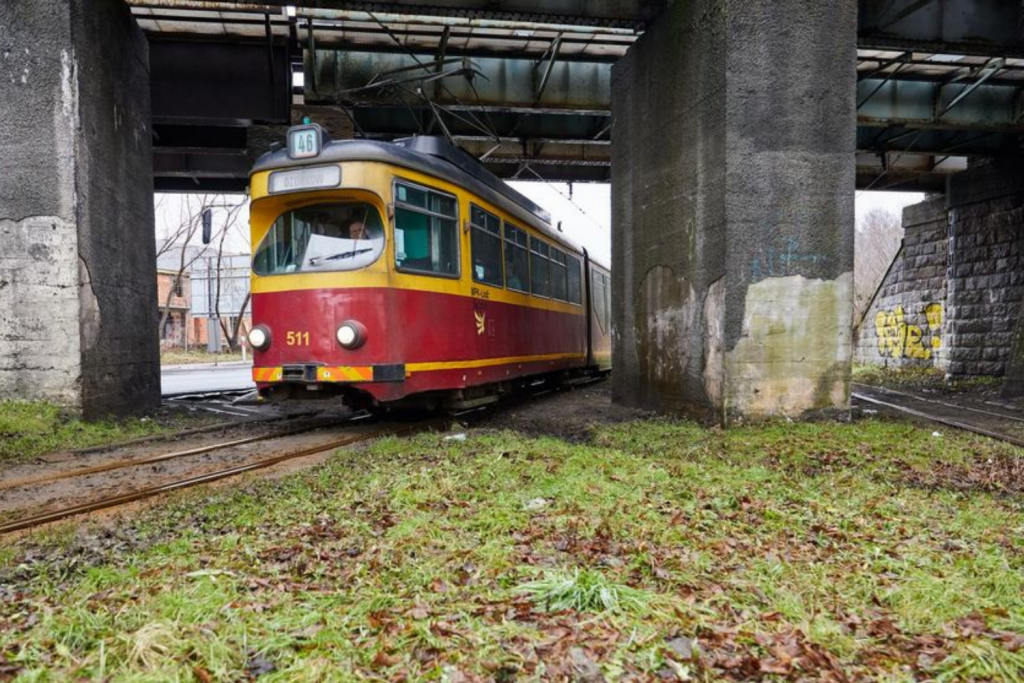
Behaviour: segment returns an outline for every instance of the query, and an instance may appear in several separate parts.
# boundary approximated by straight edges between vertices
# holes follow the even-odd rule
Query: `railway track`
[[[563,388],[544,382],[502,400],[499,404],[470,409],[444,417],[434,417],[405,424],[362,424],[372,416],[360,414],[336,421],[316,423],[293,429],[225,441],[193,448],[135,458],[127,458],[70,470],[0,482],[0,492],[44,486],[76,478],[163,463],[220,451],[228,452],[232,449],[332,428],[352,426],[354,431],[326,442],[291,450],[268,457],[260,458],[212,471],[180,477],[169,481],[115,495],[100,497],[86,502],[43,511],[0,524],[0,535],[25,530],[71,517],[115,507],[174,491],[221,480],[295,460],[320,454],[384,436],[394,436],[444,428],[451,424],[452,419],[478,419],[495,408],[506,409],[559,392]],[[568,389],[581,388],[603,380],[604,376],[581,378],[564,387]]]
[[[267,468],[289,461],[320,454],[380,437],[400,435],[440,428],[448,424],[448,419],[433,419],[402,425],[371,426],[333,440],[209,472],[180,478],[126,493],[98,498],[90,501],[26,516],[0,525],[0,535],[28,529],[82,514],[98,511],[142,500],[162,494],[224,479],[245,473]],[[9,489],[43,485],[65,479],[191,456],[308,432],[325,428],[325,424],[287,432],[239,439],[194,449],[133,460],[124,460],[89,468],[11,482],[4,482],[0,488]]]
[[[1024,418],[1019,415],[1012,415],[1002,411],[998,412],[931,399],[888,389],[881,389],[873,387],[863,387],[859,390],[855,389],[851,394],[854,399],[917,419],[993,438],[1020,447],[1024,447],[1024,440],[1013,436],[962,420],[921,410],[895,402],[897,400],[906,400],[938,406],[948,409],[987,416],[991,418],[1016,422],[1024,422]],[[893,397],[893,402],[868,394],[867,390]]]
[[[252,444],[307,433],[314,431],[352,423],[355,418],[349,418],[339,421],[308,425],[293,429],[227,441],[200,447],[139,458],[131,458],[109,462],[94,466],[74,469],[60,472],[8,481],[0,482],[0,491],[36,485],[41,485],[78,477],[133,467],[147,465],[199,455],[229,448]],[[193,431],[185,435],[189,435],[197,433]]]

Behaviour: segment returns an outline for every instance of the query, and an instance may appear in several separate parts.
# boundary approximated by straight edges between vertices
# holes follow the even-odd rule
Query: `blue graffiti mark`
[[[799,241],[793,237],[787,237],[784,249],[779,250],[769,244],[765,249],[765,254],[754,256],[751,262],[751,269],[752,281],[759,281],[767,277],[781,277],[795,274],[799,274],[799,266],[818,263],[824,257],[814,254],[799,252]]]

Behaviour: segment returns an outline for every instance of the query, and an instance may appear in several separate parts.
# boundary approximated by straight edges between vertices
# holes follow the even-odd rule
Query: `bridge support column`
[[[1012,398],[1024,395],[1024,176],[1021,172],[1022,159],[1016,155],[976,164],[948,180],[946,197],[948,211],[947,298],[944,341],[948,346],[946,371],[951,377],[1004,376],[1004,397]]]
[[[0,5],[0,145],[4,166],[0,181],[0,399],[48,399],[73,408],[88,417],[134,412],[158,405],[160,392],[156,296],[148,49],[146,41],[122,0],[20,0]]]
[[[856,3],[810,3],[803,0],[693,0],[672,4],[613,70],[613,282],[614,396],[619,402],[670,411],[698,410],[725,421],[735,417],[801,416],[815,411],[848,410],[852,328],[854,205]]]

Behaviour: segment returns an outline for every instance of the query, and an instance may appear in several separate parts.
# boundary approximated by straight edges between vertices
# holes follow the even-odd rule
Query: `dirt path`
[[[551,436],[573,443],[586,443],[592,441],[594,425],[611,424],[653,416],[649,412],[613,404],[611,400],[611,383],[607,379],[583,388],[550,395],[511,409],[500,411],[479,424],[479,428],[512,430],[528,436]]]

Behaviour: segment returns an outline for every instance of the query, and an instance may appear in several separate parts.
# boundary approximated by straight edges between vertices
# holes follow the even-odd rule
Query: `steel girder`
[[[260,10],[247,21],[254,27],[263,21],[278,40],[287,34],[291,55],[305,54],[305,96],[310,103],[341,103],[348,108],[361,135],[384,139],[416,133],[450,134],[501,175],[529,178],[536,170],[553,180],[603,180],[607,178],[611,64],[622,29],[568,29],[575,32],[598,31],[594,39],[608,43],[606,52],[573,52],[573,41],[592,46],[591,38],[551,29],[551,24],[640,28],[666,4],[661,0],[527,2],[523,0],[347,2],[341,0],[242,2],[222,0],[217,5]],[[990,156],[1020,151],[1024,117],[1020,87],[1024,85],[1024,63],[1012,58],[1021,53],[1022,3],[997,0],[860,0],[861,79],[858,84],[858,148],[876,162],[858,164],[859,185],[889,186],[902,183],[935,190],[948,170],[946,159],[957,156]],[[198,96],[195,88],[178,97],[154,79],[154,114],[164,114],[155,131],[167,137],[167,122],[184,122],[191,112],[203,111],[194,124],[247,126],[252,120],[281,120],[281,103],[261,95],[256,82],[241,99],[218,90],[219,98]],[[242,161],[214,140],[209,149],[186,141],[158,142],[158,164],[169,183],[198,178],[200,182],[234,182]],[[516,47],[513,41],[468,41],[496,20],[546,23],[550,29]],[[221,71],[200,57],[201,69],[183,69],[178,59],[163,59],[158,53],[155,68],[176,70],[170,81],[180,87],[196,77],[217,79]],[[363,11],[464,17],[430,43],[439,19],[400,21],[394,17],[373,23],[351,13]],[[211,4],[187,0],[128,0],[137,7],[211,10],[210,21],[242,21],[212,13]],[[162,41],[189,43],[173,13],[159,17]],[[258,8],[290,6],[342,9],[289,17],[280,8],[272,18]],[[992,56],[991,67],[961,62],[951,53]],[[201,107],[228,102],[238,111],[205,111]],[[919,153],[933,156],[909,169],[906,162]],[[320,33],[312,50],[305,21]],[[935,71],[946,60],[946,73]],[[251,45],[254,59],[264,60]],[[316,17],[348,17],[337,21]]]
[[[493,20],[519,21],[554,24],[638,28],[657,17],[667,6],[668,0],[395,0],[377,2],[352,0],[218,0],[218,4],[252,6],[315,8],[415,15],[449,16]],[[184,9],[203,9],[204,2],[195,0],[131,0],[131,4],[139,6]]]

